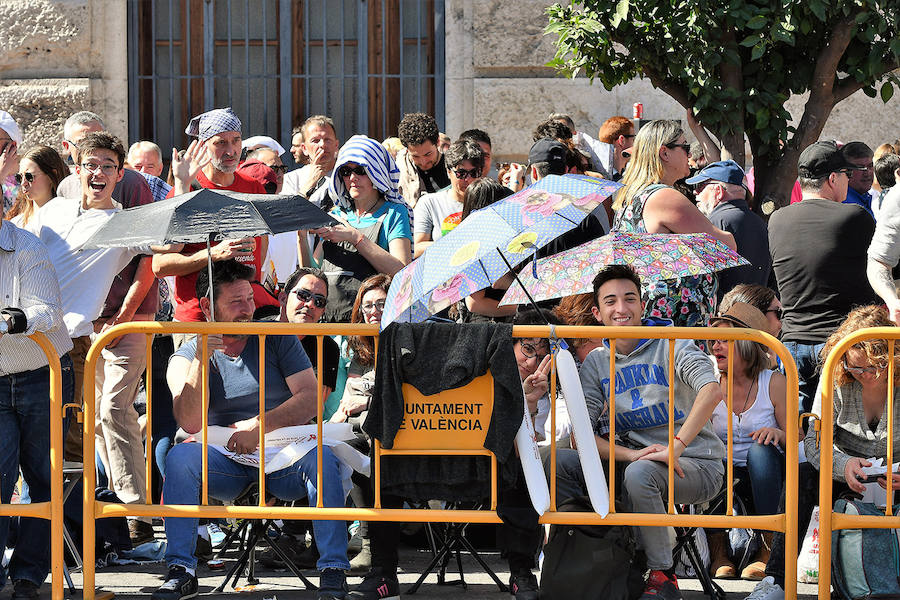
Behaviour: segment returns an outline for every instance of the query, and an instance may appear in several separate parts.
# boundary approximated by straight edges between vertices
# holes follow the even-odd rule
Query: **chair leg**
[[[681,529],[680,537],[679,541],[696,573],[698,579],[705,594],[712,600],[725,600],[726,596],[725,592],[712,578],[709,573],[704,567],[699,551],[696,546],[694,535],[697,528],[692,528],[688,529]]]
[[[302,581],[307,590],[316,590],[318,589],[309,579],[304,576],[292,561],[280,547],[271,539],[265,534],[265,529],[261,538],[284,563],[291,572]]]
[[[480,565],[485,572],[489,575],[498,586],[501,592],[507,592],[508,588],[497,576],[495,572],[488,566],[479,553],[465,537],[460,537],[459,541]]]

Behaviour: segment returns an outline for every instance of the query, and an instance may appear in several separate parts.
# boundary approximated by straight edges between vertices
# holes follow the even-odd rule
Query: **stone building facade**
[[[585,79],[563,80],[545,65],[554,52],[552,39],[544,34],[546,0],[447,0],[443,3],[444,43],[444,130],[453,136],[470,127],[480,127],[491,134],[497,159],[522,159],[530,144],[530,133],[535,124],[552,112],[569,112],[579,129],[594,135],[608,115],[631,115],[633,102],[643,102],[645,118],[684,118],[683,110],[670,98],[640,78],[610,91]],[[0,8],[0,107],[12,113],[23,127],[27,146],[43,142],[59,147],[63,119],[74,110],[89,109],[103,115],[111,131],[128,140],[128,14],[125,0],[2,0]],[[900,122],[900,99],[885,103],[858,93],[836,107],[822,135],[844,140],[861,139],[872,146],[900,137],[900,132],[886,130],[884,123]],[[804,98],[793,98],[788,107],[799,118]]]

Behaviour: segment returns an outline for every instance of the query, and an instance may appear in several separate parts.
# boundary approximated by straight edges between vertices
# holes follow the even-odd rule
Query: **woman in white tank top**
[[[783,446],[785,442],[786,404],[786,379],[780,372],[769,370],[770,360],[765,347],[759,343],[740,340],[735,342],[732,373],[732,411],[730,415],[724,400],[713,410],[712,423],[716,433],[726,444],[729,418],[732,424],[732,441],[735,479],[740,479],[735,491],[752,515],[776,514],[784,476]],[[760,310],[748,303],[734,302],[725,313],[711,319],[710,325],[716,327],[739,327],[766,331],[766,318]],[[728,342],[716,341],[710,346],[720,374],[720,385],[724,395],[728,390]],[[755,580],[763,579],[768,558],[768,547],[764,547],[741,572],[741,578]],[[711,570],[714,576],[726,578],[737,576],[736,569],[721,552],[713,552]],[[771,542],[771,532],[765,532],[764,537],[769,546]]]

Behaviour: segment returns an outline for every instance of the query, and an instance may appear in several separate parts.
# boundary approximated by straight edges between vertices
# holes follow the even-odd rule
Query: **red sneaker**
[[[645,589],[639,600],[682,600],[675,575],[670,576],[662,571],[656,570],[651,570],[647,580]]]

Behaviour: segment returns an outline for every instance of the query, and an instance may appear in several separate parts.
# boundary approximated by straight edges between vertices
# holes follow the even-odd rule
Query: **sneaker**
[[[223,543],[227,536],[226,532],[221,529],[218,524],[214,523],[208,523],[207,528],[209,533],[210,539],[211,544],[213,548],[217,548]]]
[[[130,519],[128,523],[129,536],[133,547],[135,548],[145,543],[154,541],[155,537],[153,526],[147,522],[135,519]]]
[[[169,570],[165,583],[152,593],[151,600],[185,600],[197,596],[198,592],[198,584],[196,576],[187,573],[186,569],[182,566],[178,565],[173,565]]]
[[[38,598],[40,586],[28,580],[22,579],[14,580],[14,588],[12,598],[18,600],[33,600]]]
[[[347,551],[348,555],[356,555],[362,550],[363,546],[363,539],[357,528],[357,531],[352,534],[348,542],[347,547]]]
[[[640,600],[682,600],[675,575],[668,576],[665,572],[657,570],[651,570],[647,580],[643,594],[640,596]]]
[[[784,600],[785,596],[784,591],[780,585],[776,584],[773,577],[767,576],[759,582],[745,600]]]
[[[536,600],[539,598],[538,583],[535,575],[530,571],[526,571],[515,575],[511,575],[509,584],[510,596],[516,600]]]
[[[361,538],[361,550],[354,556],[350,562],[350,568],[348,575],[363,576],[372,568],[372,563],[371,544],[369,538]]]
[[[400,595],[399,588],[399,583],[396,574],[384,575],[380,569],[372,569],[366,575],[361,583],[352,591],[347,596],[348,600],[398,600]]]
[[[348,589],[345,572],[341,569],[333,568],[326,568],[321,572],[320,577],[319,587],[317,595],[317,600],[343,600],[347,597]]]

